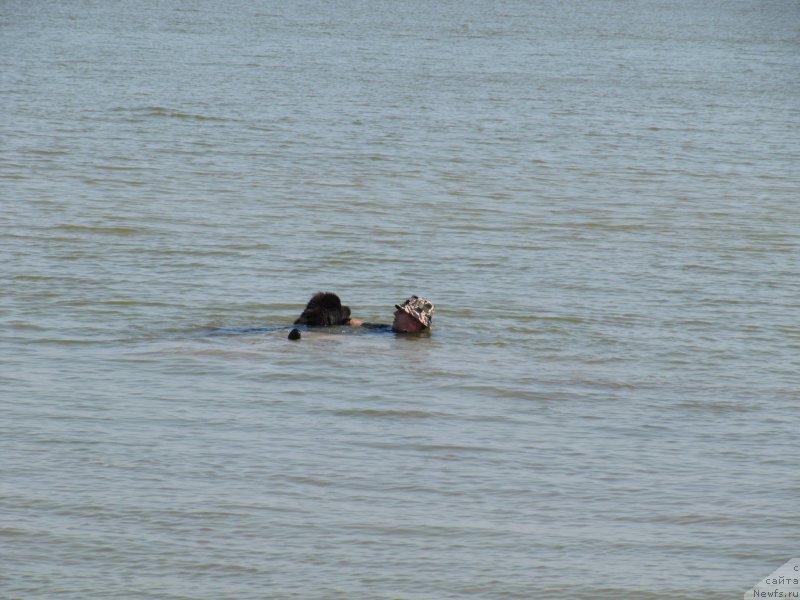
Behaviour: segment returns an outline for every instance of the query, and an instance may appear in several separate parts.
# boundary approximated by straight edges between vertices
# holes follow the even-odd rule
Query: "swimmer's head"
[[[435,309],[434,304],[425,298],[420,297],[413,295],[402,303],[396,306],[392,328],[396,331],[406,333],[415,333],[421,331],[430,327]]]

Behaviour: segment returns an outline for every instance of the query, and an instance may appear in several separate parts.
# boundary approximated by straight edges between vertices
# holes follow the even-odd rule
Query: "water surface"
[[[7,2],[0,9],[2,121],[0,155],[1,336],[0,595],[11,598],[360,598],[727,599],[741,594],[797,552],[800,267],[800,177],[800,12],[793,2],[408,2],[297,2]],[[430,337],[318,332],[289,343],[288,326],[316,290],[335,290],[358,318],[386,323],[396,303],[416,292],[437,303]]]

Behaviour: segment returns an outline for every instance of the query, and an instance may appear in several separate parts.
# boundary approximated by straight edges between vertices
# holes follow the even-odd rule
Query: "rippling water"
[[[796,2],[376,2],[62,2],[7,0],[0,7],[2,121],[0,155],[1,338],[0,595],[10,598],[403,598],[683,599],[736,597],[798,552],[800,310],[800,11]],[[299,342],[286,341],[287,326],[317,289],[337,291],[360,319],[388,322],[395,303],[416,292],[438,303],[433,334],[419,339],[360,332],[309,333]]]

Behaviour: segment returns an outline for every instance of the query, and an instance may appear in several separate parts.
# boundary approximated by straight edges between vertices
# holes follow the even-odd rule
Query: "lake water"
[[[357,2],[4,0],[0,6],[0,203],[0,403],[0,597],[27,599],[628,599],[735,599],[798,552],[800,480],[800,5],[793,1],[462,1]],[[358,318],[388,323],[395,303],[417,293],[437,303],[433,332],[426,338],[355,332],[307,333],[299,343],[286,340],[289,325],[317,290],[335,290]]]

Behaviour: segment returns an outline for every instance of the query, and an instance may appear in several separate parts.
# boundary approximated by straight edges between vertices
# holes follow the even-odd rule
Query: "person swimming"
[[[428,330],[431,328],[433,313],[435,312],[435,306],[431,301],[425,298],[413,295],[399,305],[395,305],[394,319],[392,324],[392,328],[395,332],[408,333],[416,333]]]
[[[433,314],[436,306],[428,299],[413,295],[400,304],[395,305],[394,319],[391,325],[365,323],[356,319],[349,319],[348,324],[352,326],[361,326],[369,328],[389,328],[396,333],[417,333],[425,331],[431,327]]]
[[[392,331],[399,333],[420,333],[430,329],[435,306],[431,301],[425,298],[413,295],[400,304],[395,305],[394,319],[391,325],[372,323],[366,323],[358,319],[351,318],[350,308],[341,304],[341,300],[336,294],[329,292],[318,292],[311,299],[301,315],[294,323],[314,327],[344,326],[361,327],[368,329]],[[301,331],[295,328],[289,332],[288,339],[293,340],[301,340]]]

